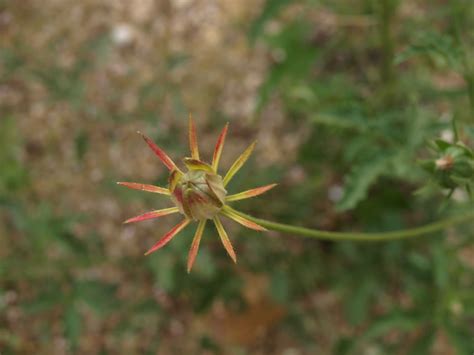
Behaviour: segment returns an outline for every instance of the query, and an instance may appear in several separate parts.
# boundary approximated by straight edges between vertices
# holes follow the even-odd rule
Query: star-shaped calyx
[[[255,142],[250,145],[234,162],[222,179],[218,172],[218,168],[228,128],[227,123],[218,138],[213,154],[212,165],[200,160],[195,124],[190,115],[189,120],[189,140],[191,156],[183,159],[187,172],[181,171],[169,156],[149,138],[145,135],[139,132],[147,144],[169,170],[168,188],[139,183],[125,182],[119,182],[117,184],[130,188],[169,196],[175,207],[151,211],[125,221],[125,223],[136,222],[156,218],[175,213],[181,213],[185,218],[169,231],[144,254],[147,255],[159,249],[165,245],[175,236],[192,222],[197,222],[197,228],[189,251],[187,267],[188,273],[192,268],[207,221],[212,220],[224,247],[232,260],[236,263],[236,255],[228,236],[220,220],[220,216],[225,216],[248,228],[264,232],[265,228],[241,215],[240,212],[231,207],[228,203],[257,196],[273,188],[277,184],[272,184],[247,190],[239,193],[228,195],[226,187],[231,180],[248,159],[255,146]]]

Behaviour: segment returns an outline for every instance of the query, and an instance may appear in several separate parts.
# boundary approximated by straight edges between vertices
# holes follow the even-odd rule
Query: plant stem
[[[270,221],[253,217],[239,211],[238,214],[268,229],[285,233],[289,233],[306,237],[334,241],[378,241],[380,242],[392,240],[408,239],[439,231],[453,225],[469,222],[474,222],[474,212],[472,212],[448,218],[419,227],[397,231],[369,233],[353,232],[339,232],[325,231],[285,224]]]

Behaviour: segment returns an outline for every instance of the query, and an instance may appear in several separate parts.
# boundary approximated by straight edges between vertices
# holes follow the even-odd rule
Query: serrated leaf
[[[462,55],[462,51],[460,47],[455,45],[453,39],[449,36],[434,32],[423,34],[422,38],[395,57],[395,64],[397,65],[415,56],[424,56],[439,62],[441,58],[444,65],[456,68],[459,70],[461,67]]]
[[[440,190],[439,186],[432,181],[428,181],[425,185],[416,190],[413,194],[413,195],[425,200],[435,195],[440,192]]]
[[[342,198],[336,206],[339,211],[345,211],[353,208],[361,201],[366,198],[369,188],[387,169],[393,156],[387,155],[381,156],[374,159],[367,159],[365,163],[357,166],[350,172],[346,179],[344,190],[344,194]]]
[[[445,141],[441,139],[436,139],[433,141],[436,146],[437,146],[439,150],[443,152],[447,149],[453,146],[453,144],[449,142]]]

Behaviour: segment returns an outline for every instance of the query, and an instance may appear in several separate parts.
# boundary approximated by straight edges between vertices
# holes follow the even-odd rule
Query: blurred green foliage
[[[171,337],[173,319],[187,324],[214,314],[213,309],[223,307],[235,316],[252,307],[246,292],[251,275],[263,276],[268,284],[265,301],[283,309],[285,315],[270,325],[269,343],[281,341],[300,354],[470,354],[474,353],[473,226],[465,226],[415,240],[374,244],[347,242],[335,243],[301,240],[291,236],[257,235],[238,230],[239,269],[235,269],[220,250],[218,239],[206,238],[190,277],[185,272],[186,257],[193,231],[187,230],[158,254],[145,258],[136,254],[112,254],[114,242],[106,232],[80,229],[96,217],[78,209],[63,210],[60,200],[41,200],[32,177],[48,179],[58,171],[40,177],[28,166],[41,148],[29,146],[17,126],[22,110],[4,106],[0,123],[0,354],[54,353],[53,339],[65,338],[65,353],[118,353],[129,340],[132,353],[183,353],[182,342],[192,342],[195,353],[281,353],[281,348],[221,342],[211,328],[190,329]],[[264,47],[270,63],[257,99],[256,121],[237,133],[252,132],[271,105],[278,103],[288,131],[304,128],[295,163],[262,167],[252,161],[232,188],[282,181],[278,191],[260,200],[241,203],[242,209],[257,216],[317,228],[375,231],[400,229],[473,208],[472,200],[454,185],[430,184],[435,168],[424,170],[419,160],[432,158],[427,143],[457,126],[456,138],[472,147],[474,143],[473,1],[420,1],[418,6],[402,0],[267,0],[256,18],[248,21],[248,41]],[[170,100],[175,113],[184,117],[185,107],[179,87],[166,81],[165,72],[194,59],[184,54],[167,53],[148,84],[139,87],[138,107],[132,113],[116,108],[132,74],[104,95],[104,102],[95,106],[88,103],[86,75],[98,75],[112,50],[109,36],[99,33],[76,49],[77,60],[66,68],[50,58],[60,51],[62,40],[44,50],[48,54],[36,58],[27,43],[7,45],[1,52],[2,80],[9,86],[18,82],[43,86],[50,105],[63,104],[81,117],[71,132],[76,174],[86,171],[86,154],[101,147],[93,145],[94,126],[103,121],[112,128],[134,120],[156,122],[156,104]],[[102,185],[95,187],[96,198],[115,193],[114,205],[154,202],[151,197],[113,188],[109,180],[123,178],[110,167]],[[179,123],[153,137],[171,151],[183,153]],[[212,106],[212,118],[204,129],[211,131],[228,117]],[[303,182],[289,183],[287,172],[297,167],[303,171]],[[438,154],[458,144],[437,140]],[[337,306],[326,310],[322,303],[326,292]],[[106,138],[110,144],[124,144],[111,131]],[[457,183],[472,188],[472,175]],[[43,147],[50,154],[60,154],[55,145]],[[162,175],[149,183],[166,183]],[[320,341],[321,328],[329,341]],[[413,194],[426,186],[429,193]],[[406,15],[421,10],[422,16]],[[258,288],[259,278],[249,288]],[[330,190],[343,192],[331,197]],[[0,2],[2,11],[9,7]]]
[[[380,230],[396,228],[404,224],[402,216],[422,211],[427,216],[437,216],[436,206],[443,206],[453,214],[460,208],[473,208],[473,203],[443,202],[441,190],[430,189],[431,193],[425,200],[417,200],[410,192],[418,185],[431,187],[416,158],[423,155],[428,139],[436,137],[442,130],[451,130],[451,123],[440,120],[436,103],[442,101],[454,108],[453,118],[462,129],[462,138],[472,144],[473,113],[472,81],[472,48],[474,38],[468,24],[474,18],[473,6],[467,1],[454,1],[429,13],[435,19],[457,12],[445,28],[436,28],[429,18],[394,29],[403,1],[363,1],[354,3],[339,1],[324,4],[334,9],[341,24],[335,29],[315,25],[311,13],[316,11],[326,2],[304,1],[297,2],[304,9],[293,22],[284,23],[277,33],[265,32],[265,22],[281,11],[286,1],[268,0],[259,19],[255,23],[251,38],[262,37],[275,54],[276,61],[261,89],[261,108],[275,93],[283,101],[287,116],[299,123],[303,120],[312,124],[313,132],[301,151],[300,160],[313,175],[307,181],[317,181],[321,171],[312,166],[328,167],[345,175],[343,195],[336,205],[338,211],[353,210],[352,214],[368,230]],[[441,235],[410,242],[391,242],[381,246],[341,243],[315,256],[311,262],[298,268],[277,273],[287,289],[305,292],[305,287],[296,282],[300,276],[319,269],[324,269],[316,280],[307,280],[309,285],[320,282],[344,294],[344,309],[348,322],[361,329],[348,337],[341,337],[333,352],[340,354],[363,354],[370,346],[385,354],[397,353],[426,354],[437,353],[433,345],[437,336],[444,331],[458,354],[470,354],[474,348],[471,308],[474,294],[467,285],[472,283],[472,269],[462,264],[458,258],[459,250],[472,243],[472,229],[466,229],[451,245]],[[459,73],[465,80],[464,88],[456,92],[436,88],[429,84],[429,76],[436,71],[451,71]],[[366,18],[372,19],[372,35],[367,36],[367,31],[343,23],[349,16],[358,17],[362,27]],[[401,305],[393,293],[394,288],[409,296],[412,305]],[[471,186],[474,179],[471,170],[458,184],[443,187]],[[472,151],[465,147],[466,164],[472,165]],[[374,317],[374,310],[383,303],[384,312]],[[445,143],[443,150],[456,149],[454,144]],[[394,332],[400,335],[395,340],[386,336]],[[294,201],[296,205],[307,205],[307,201]],[[410,64],[402,68],[401,64],[410,60]]]

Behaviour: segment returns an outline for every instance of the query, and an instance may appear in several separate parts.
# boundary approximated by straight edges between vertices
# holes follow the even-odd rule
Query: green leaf
[[[378,319],[371,324],[362,337],[365,340],[369,340],[383,335],[390,331],[395,329],[401,331],[410,331],[417,327],[420,322],[419,318],[411,314],[396,311],[392,313]]]
[[[449,142],[445,141],[441,139],[435,139],[433,142],[441,152],[443,152],[447,149],[453,146],[453,144]]]
[[[459,71],[462,67],[462,57],[463,59],[462,49],[458,46],[456,46],[453,40],[450,36],[434,32],[424,33],[418,41],[410,46],[410,47],[395,57],[395,64],[400,64],[412,57],[417,56],[422,56],[426,57],[439,67],[448,67],[457,69]]]
[[[361,201],[366,198],[370,186],[385,172],[389,166],[392,156],[385,154],[386,155],[381,155],[373,159],[368,159],[363,163],[355,167],[347,176],[343,196],[336,206],[339,211],[345,211],[353,208]]]

